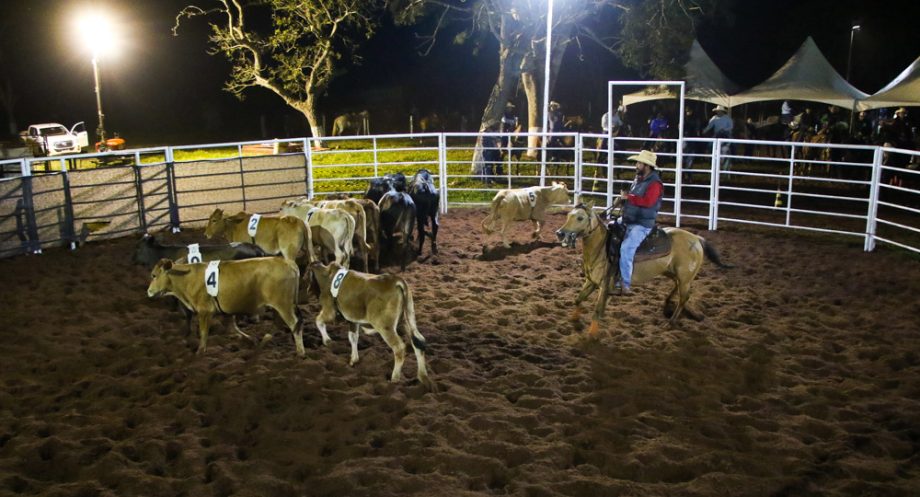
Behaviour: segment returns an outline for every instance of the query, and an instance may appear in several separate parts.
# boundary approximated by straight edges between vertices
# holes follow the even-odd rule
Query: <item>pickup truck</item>
[[[30,149],[33,155],[37,157],[71,154],[77,154],[89,147],[88,133],[85,128],[85,124],[81,121],[72,126],[69,130],[61,124],[55,123],[47,123],[30,125],[28,129],[20,134],[24,142]]]

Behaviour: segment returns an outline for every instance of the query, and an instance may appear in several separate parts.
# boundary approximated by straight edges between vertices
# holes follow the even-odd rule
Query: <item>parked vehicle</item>
[[[59,123],[47,123],[30,125],[28,129],[20,134],[25,144],[30,148],[33,155],[38,157],[71,154],[79,153],[89,147],[89,138],[83,121],[74,124],[69,130]]]

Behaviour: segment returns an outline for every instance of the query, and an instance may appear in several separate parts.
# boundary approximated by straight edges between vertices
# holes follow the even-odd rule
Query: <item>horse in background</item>
[[[431,173],[426,169],[419,169],[409,183],[409,193],[416,206],[416,225],[419,237],[418,254],[421,255],[426,235],[425,229],[430,219],[431,223],[431,232],[428,236],[431,241],[431,254],[438,254],[437,237],[439,226],[438,220],[440,195],[434,183]]]

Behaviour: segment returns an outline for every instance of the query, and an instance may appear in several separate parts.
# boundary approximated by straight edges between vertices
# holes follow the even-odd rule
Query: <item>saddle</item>
[[[667,233],[661,227],[656,225],[640,245],[635,253],[634,263],[655,259],[669,255],[671,250],[671,240]],[[607,251],[608,259],[612,262],[619,262],[620,246],[625,235],[626,226],[613,220],[607,223],[606,228],[609,234],[607,241]]]

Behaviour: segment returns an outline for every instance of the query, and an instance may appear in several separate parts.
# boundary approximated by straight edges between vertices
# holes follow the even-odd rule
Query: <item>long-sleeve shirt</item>
[[[662,194],[662,184],[658,182],[652,182],[647,188],[644,196],[640,196],[633,194],[628,194],[628,201],[632,204],[639,207],[650,207],[654,206]]]

